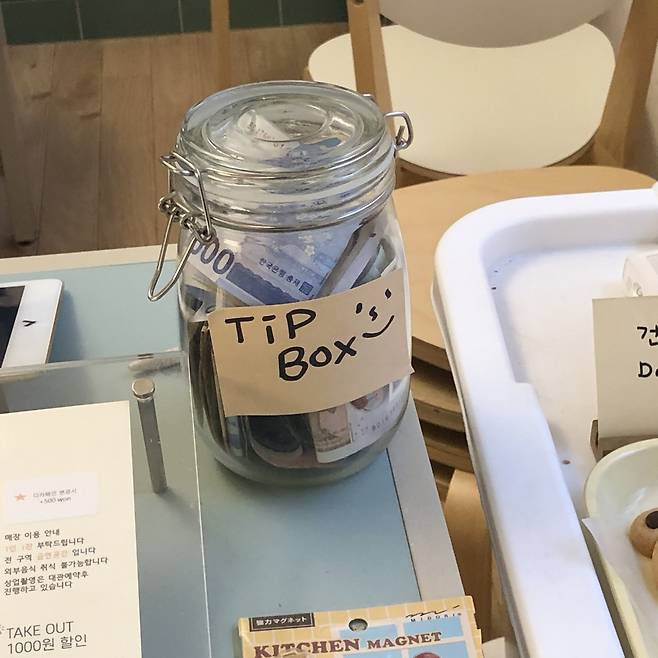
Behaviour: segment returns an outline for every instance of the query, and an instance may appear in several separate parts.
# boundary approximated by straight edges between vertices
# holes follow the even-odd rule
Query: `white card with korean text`
[[[635,437],[658,436],[658,296],[599,299],[593,301],[593,311],[598,409],[598,432],[601,437]]]
[[[74,658],[141,658],[141,650],[133,478],[129,402],[119,402],[0,414],[0,552],[2,556],[3,576],[0,604],[0,658],[21,654],[63,656]]]

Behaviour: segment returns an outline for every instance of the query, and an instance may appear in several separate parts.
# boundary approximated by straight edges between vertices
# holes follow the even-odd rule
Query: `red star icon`
[[[25,500],[27,496],[24,494],[19,494],[15,496],[16,501],[21,501]]]

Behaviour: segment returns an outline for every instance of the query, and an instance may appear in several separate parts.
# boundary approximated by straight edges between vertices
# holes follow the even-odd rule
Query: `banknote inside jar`
[[[384,208],[368,221],[341,228],[342,244],[337,237],[335,228],[326,239],[315,232],[313,244],[318,243],[317,262],[296,245],[311,242],[301,234],[278,236],[278,243],[268,252],[265,243],[249,263],[252,269],[227,279],[215,274],[221,267],[207,257],[208,262],[187,270],[180,292],[188,323],[190,366],[196,407],[214,442],[233,458],[285,469],[322,469],[333,468],[379,440],[395,427],[406,406],[408,395],[408,381],[396,381],[340,406],[312,413],[280,416],[224,416],[212,354],[211,336],[205,319],[215,308],[280,303],[337,293],[373,280],[403,265],[394,244],[397,235],[391,233],[390,209]],[[258,238],[249,234],[243,238],[247,250]],[[241,248],[235,235],[223,244],[230,244],[232,249]],[[286,288],[280,280],[294,276]],[[308,288],[294,284],[299,277]],[[259,263],[261,259],[267,259],[264,269]],[[217,258],[222,250],[213,249]],[[246,270],[247,260],[240,261]],[[285,244],[285,239],[292,240],[292,244]]]

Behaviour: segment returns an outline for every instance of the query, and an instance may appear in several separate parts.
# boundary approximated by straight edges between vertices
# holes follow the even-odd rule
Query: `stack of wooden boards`
[[[415,403],[430,460],[441,497],[445,498],[449,484],[455,469],[469,472],[473,471],[467,445],[463,418],[460,404],[452,375],[447,366],[441,367],[418,358],[412,348],[414,373],[411,380],[412,395]]]
[[[450,188],[456,184],[452,180],[414,185],[397,189],[394,194],[396,210],[400,222],[407,255],[407,263],[411,296],[412,328],[412,352],[414,372],[411,381],[412,394],[417,410],[440,496],[444,501],[454,470],[473,472],[468,450],[462,412],[445,347],[445,343],[437,322],[431,300],[434,252],[442,235],[460,216],[459,211],[450,211],[451,201],[462,201],[461,195],[451,195]],[[440,208],[447,197],[447,208]]]

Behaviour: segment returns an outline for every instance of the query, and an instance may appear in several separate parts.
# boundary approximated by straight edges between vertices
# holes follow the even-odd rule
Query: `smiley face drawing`
[[[361,333],[362,337],[367,339],[380,337],[390,326],[396,317],[392,314],[382,328],[375,331]],[[375,305],[373,305],[368,311],[368,315],[370,318],[371,322],[375,322],[378,318],[379,314]],[[363,303],[358,302],[355,309],[355,314],[359,315],[364,310]],[[386,288],[385,293],[384,292],[386,299],[390,299],[392,295],[391,289]]]

